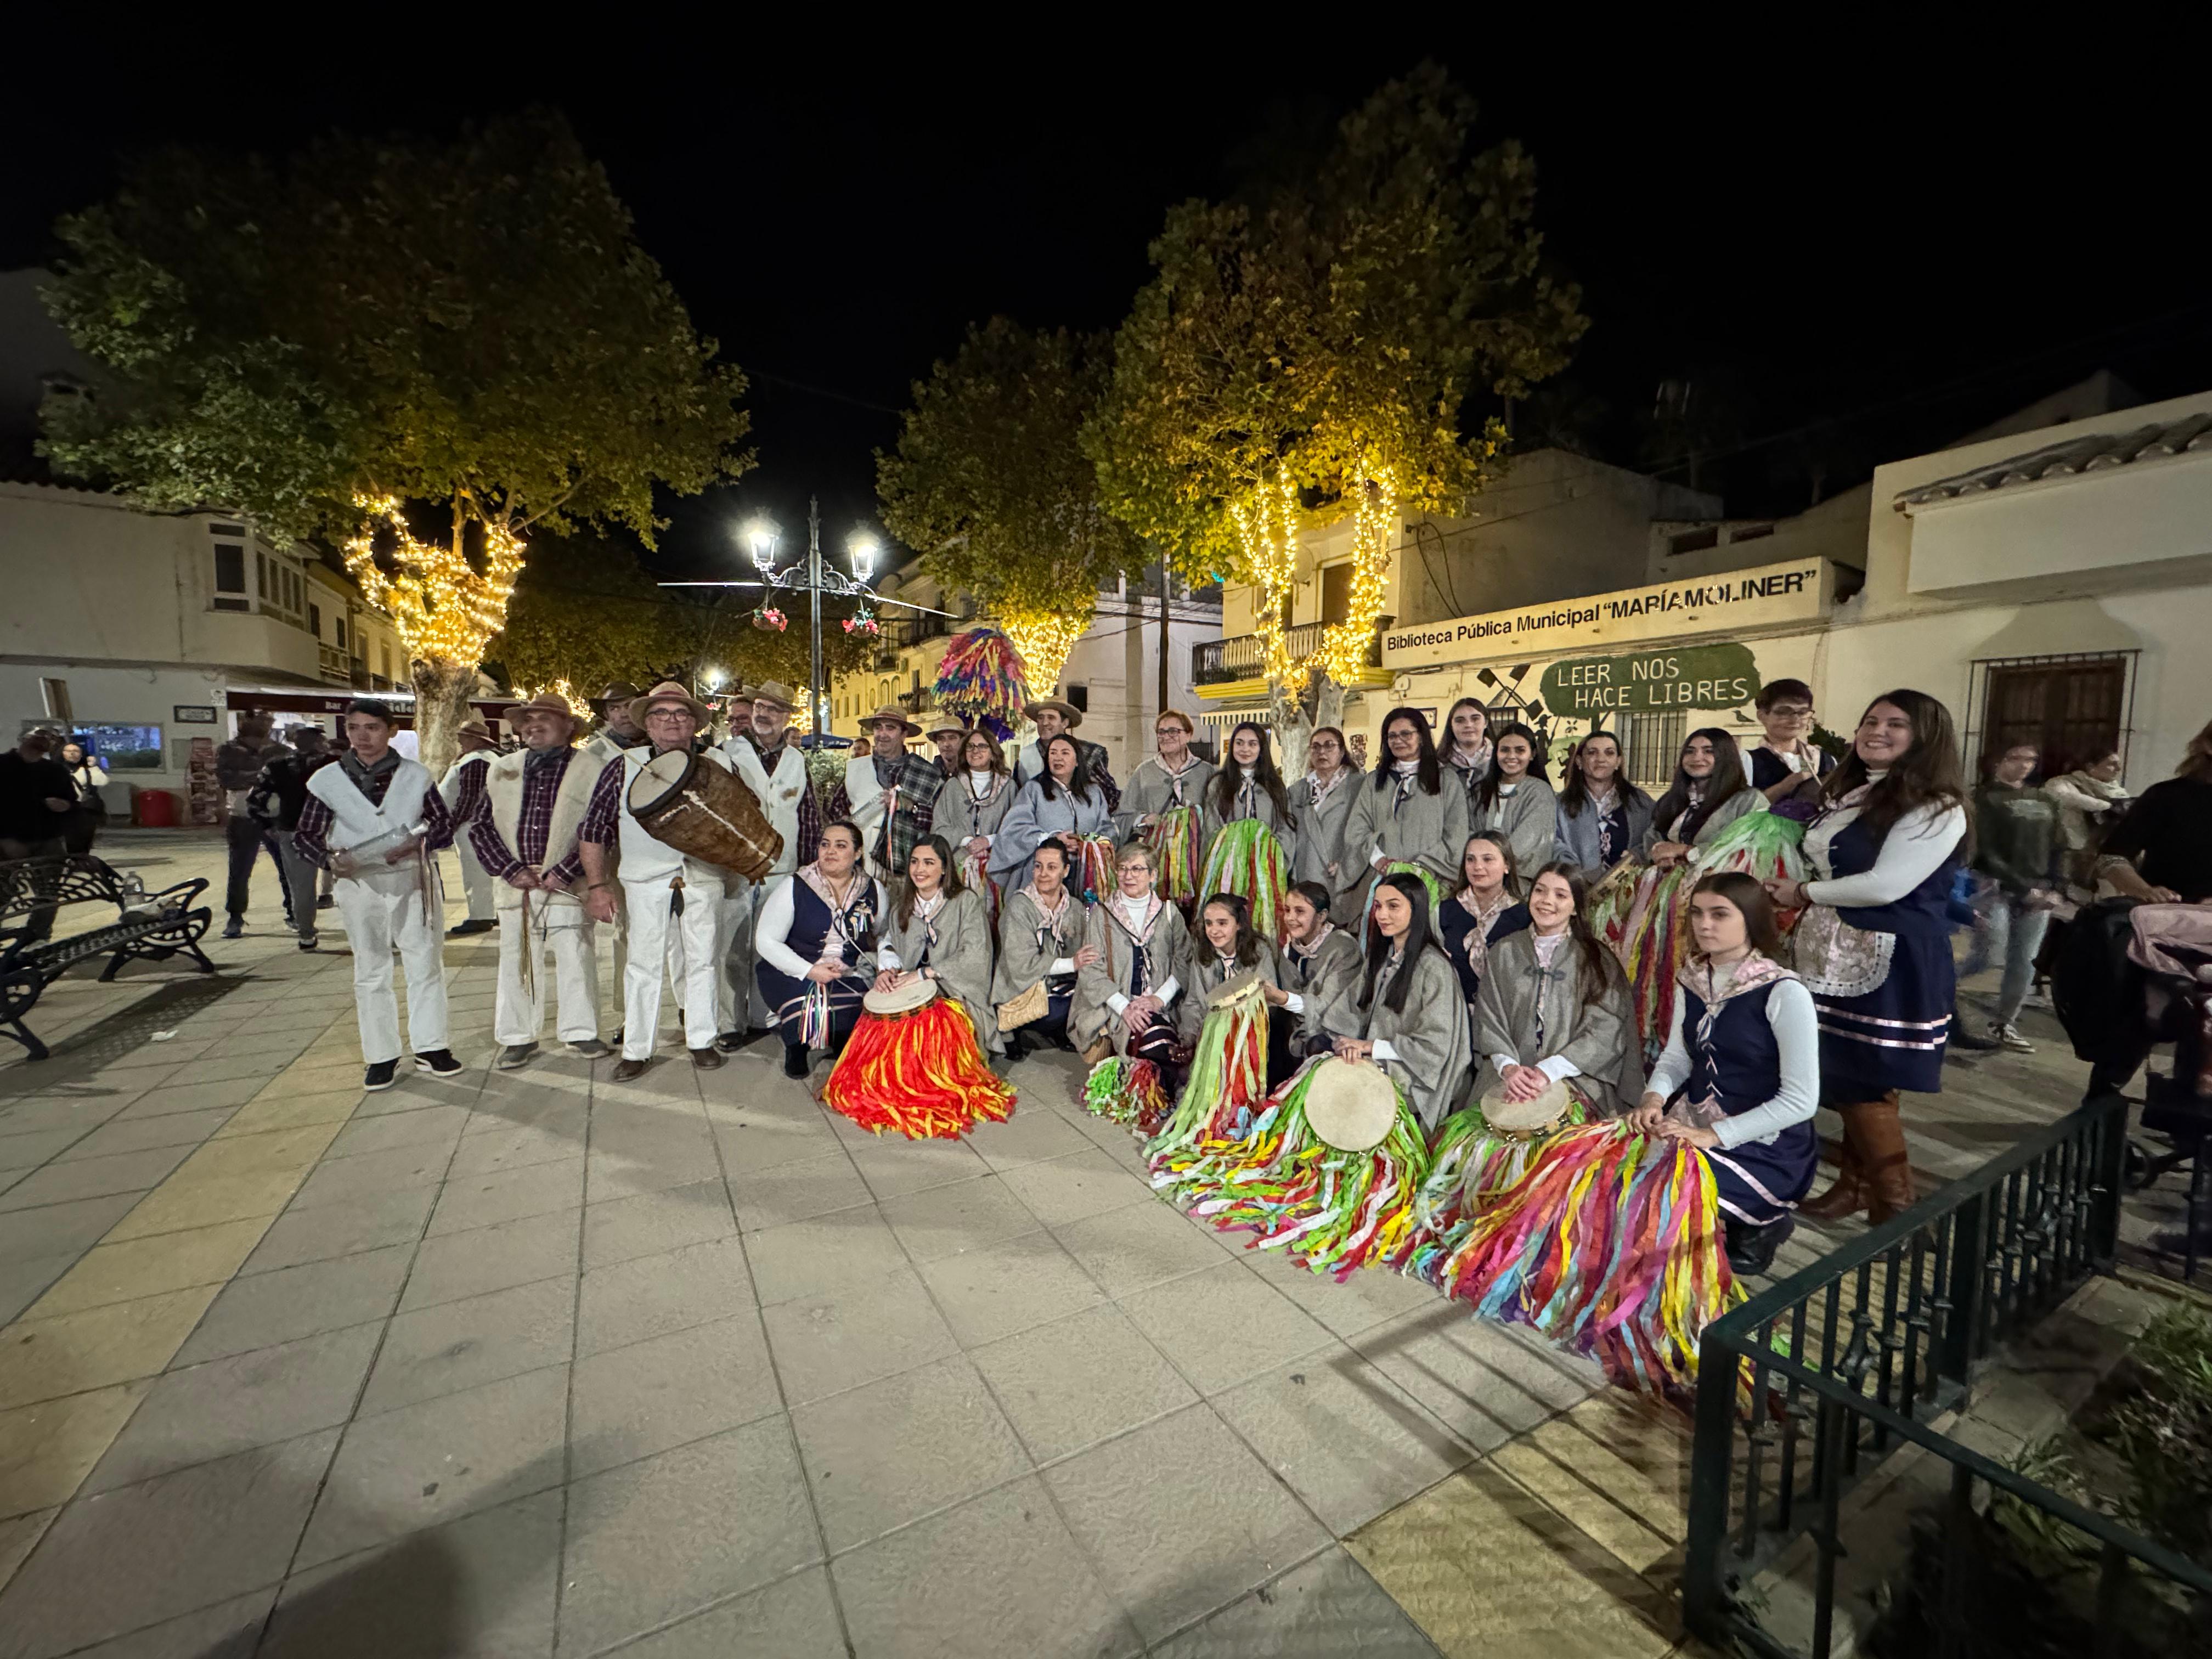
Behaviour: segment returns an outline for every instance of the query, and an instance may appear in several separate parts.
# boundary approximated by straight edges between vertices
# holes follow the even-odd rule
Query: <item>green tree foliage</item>
[[[1143,564],[1147,555],[1135,533],[1101,508],[1094,467],[1079,443],[1084,422],[1111,377],[1110,343],[1105,337],[1026,330],[1002,316],[971,330],[957,353],[915,386],[895,450],[877,454],[879,504],[887,529],[922,556],[922,568],[948,591],[968,592],[987,611],[1016,622],[1059,617],[1079,635],[1093,611],[1097,589]]]
[[[331,137],[280,163],[202,150],[163,149],[136,162],[115,198],[61,222],[68,254],[46,298],[78,347],[107,371],[98,396],[50,403],[42,450],[61,471],[102,483],[154,507],[212,507],[250,515],[276,537],[343,536],[364,525],[363,500],[405,501],[450,555],[442,569],[417,559],[432,620],[415,624],[417,690],[447,708],[424,708],[428,749],[500,619],[503,588],[472,589],[460,564],[483,573],[488,548],[526,532],[617,524],[651,545],[655,486],[691,494],[749,467],[742,374],[696,332],[605,176],[558,116],[534,113],[469,127],[453,143]]]
[[[1510,398],[1565,366],[1571,344],[1587,329],[1578,289],[1547,273],[1534,217],[1535,165],[1516,142],[1474,152],[1474,103],[1436,67],[1426,66],[1382,88],[1340,125],[1334,148],[1313,177],[1259,207],[1192,201],[1172,210],[1151,254],[1157,270],[1116,337],[1115,379],[1085,431],[1105,506],[1141,534],[1164,542],[1185,575],[1248,574],[1249,539],[1237,514],[1286,491],[1318,519],[1354,510],[1364,483],[1384,478],[1405,508],[1455,514],[1486,481],[1502,430],[1469,416],[1469,404],[1484,392]]]

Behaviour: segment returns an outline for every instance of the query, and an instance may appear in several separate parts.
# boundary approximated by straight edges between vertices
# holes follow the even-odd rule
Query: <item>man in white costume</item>
[[[496,882],[500,948],[494,1034],[501,1048],[495,1066],[507,1071],[526,1065],[537,1050],[544,1022],[549,976],[544,958],[550,951],[558,1037],[579,1054],[596,1059],[610,1052],[599,1039],[594,924],[586,909],[580,838],[588,830],[603,843],[615,839],[611,815],[589,825],[599,775],[610,763],[573,748],[582,722],[564,699],[550,690],[506,712],[527,746],[521,751],[496,757],[487,767],[481,805],[465,833],[482,864]]]
[[[367,1091],[391,1088],[402,1050],[392,957],[397,949],[406,976],[409,1037],[419,1070],[451,1077],[465,1069],[449,1050],[447,1004],[442,963],[443,896],[434,854],[453,841],[453,822],[428,770],[392,747],[397,721],[388,704],[367,698],[351,703],[345,721],[349,748],[337,762],[311,774],[294,842],[295,852],[335,874],[335,896],[350,947]]]
[[[497,751],[486,722],[473,717],[460,725],[457,733],[462,752],[439,782],[440,795],[447,802],[454,825],[465,826],[474,822],[483,792],[486,769]],[[462,937],[489,932],[495,926],[495,880],[480,862],[468,834],[458,833],[454,843],[468,908],[467,918],[447,931],[449,937]]]
[[[769,681],[752,690],[750,730],[734,732],[721,747],[737,775],[750,788],[771,825],[782,837],[782,849],[769,874],[756,883],[728,875],[722,917],[724,974],[718,1016],[718,1047],[729,1053],[770,1033],[775,1010],[757,1006],[755,939],[760,910],[770,890],[813,857],[823,822],[802,750],[790,728],[794,695],[783,683]]]
[[[868,874],[889,884],[903,876],[908,853],[930,831],[936,798],[946,781],[934,757],[912,753],[904,747],[908,740],[922,732],[897,705],[886,705],[861,720],[861,729],[871,746],[848,761],[844,787],[849,817],[861,831]]]
[[[689,752],[713,711],[672,680],[657,685],[631,705],[630,718],[647,734],[647,744],[623,750],[621,766],[609,764],[597,782],[578,844],[589,886],[586,910],[594,921],[611,921],[617,866],[628,931],[622,1059],[612,1076],[617,1082],[641,1076],[652,1057],[665,976],[677,987],[687,1046],[695,1067],[712,1070],[725,1064],[715,1043],[725,870],[689,857],[646,832],[629,807],[630,785],[653,757],[671,751]],[[726,756],[710,749],[699,757],[700,763],[732,769]],[[610,848],[619,848],[618,866],[606,856]]]

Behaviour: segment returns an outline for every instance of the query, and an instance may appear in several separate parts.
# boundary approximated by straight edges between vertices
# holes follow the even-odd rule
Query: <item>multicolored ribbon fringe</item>
[[[1358,1267],[1401,1254],[1413,1224],[1413,1199],[1427,1170],[1427,1152],[1419,1127],[1399,1091],[1396,1121],[1384,1141],[1367,1152],[1352,1152],[1331,1146],[1313,1134],[1304,1108],[1315,1072],[1322,1065],[1346,1063],[1324,1056],[1310,1061],[1269,1099],[1242,1141],[1205,1141],[1155,1162],[1153,1182],[1219,1230],[1249,1229],[1256,1234],[1252,1248],[1282,1249],[1316,1273],[1332,1273],[1340,1283]]]
[[[1081,836],[1064,835],[1060,839],[1077,844],[1079,866],[1073,886],[1085,904],[1093,904],[1117,891],[1115,861],[1116,847],[1112,836],[1104,835]]]
[[[909,1014],[884,1017],[863,1012],[823,1087],[822,1099],[837,1111],[878,1135],[892,1129],[911,1139],[959,1138],[981,1121],[1005,1121],[1016,1104],[1015,1090],[989,1070],[969,1016],[959,1000],[942,994]]]
[[[1268,1024],[1267,1005],[1256,981],[1247,994],[1207,1012],[1195,1044],[1191,1065],[1175,1115],[1146,1148],[1156,1172],[1170,1154],[1207,1140],[1239,1141],[1249,1133],[1253,1117],[1265,1100]]]
[[[1703,1153],[1679,1140],[1637,1133],[1616,1121],[1565,1131],[1553,1139],[1522,1178],[1479,1214],[1440,1273],[1442,1289],[1487,1319],[1528,1325],[1563,1347],[1596,1358],[1616,1385],[1680,1400],[1695,1386],[1698,1343],[1705,1326],[1742,1297],[1729,1273],[1711,1168]]]
[[[1092,1068],[1085,1085],[1084,1104],[1091,1114],[1127,1126],[1141,1137],[1156,1135],[1172,1108],[1163,1089],[1158,1071],[1151,1060],[1111,1054]]]
[[[1157,890],[1163,897],[1182,907],[1186,910],[1200,892],[1199,879],[1206,853],[1200,808],[1177,805],[1160,813],[1142,833],[1142,841],[1154,855]]]
[[[1224,825],[1214,836],[1198,888],[1200,901],[1216,892],[1229,892],[1244,896],[1249,902],[1255,932],[1271,941],[1279,939],[1279,908],[1288,884],[1280,842],[1265,824],[1255,819],[1243,819]]]
[[[997,629],[981,628],[958,634],[949,641],[939,666],[934,689],[939,707],[964,720],[986,726],[1003,741],[1012,733],[1031,696],[1022,657],[1007,635]]]
[[[1501,1135],[1492,1131],[1478,1104],[1470,1106],[1448,1117],[1439,1127],[1430,1146],[1428,1174],[1414,1197],[1414,1226],[1403,1250],[1389,1265],[1431,1284],[1438,1284],[1443,1261],[1458,1248],[1475,1216],[1521,1179],[1551,1136]],[[1578,1126],[1587,1120],[1587,1108],[1577,1097],[1571,1102],[1560,1127]]]
[[[1782,878],[1802,882],[1808,872],[1801,849],[1806,826],[1802,822],[1770,811],[1756,811],[1739,818],[1694,854],[1691,861],[1699,877],[1718,872],[1741,871],[1762,880]],[[1794,927],[1800,912],[1793,910],[1781,913],[1779,920],[1785,933]]]

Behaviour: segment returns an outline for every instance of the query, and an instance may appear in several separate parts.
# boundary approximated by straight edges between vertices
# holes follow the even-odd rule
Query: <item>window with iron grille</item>
[[[1656,796],[1671,785],[1687,731],[1687,711],[1628,713],[1619,733],[1626,750],[1626,768],[1632,781]]]
[[[2125,757],[2130,730],[2136,651],[1988,659],[1977,663],[1964,745],[1967,758],[1979,769],[1990,759],[2021,744],[2033,744],[2041,752],[2037,775],[2046,779],[2084,766],[2116,749]]]

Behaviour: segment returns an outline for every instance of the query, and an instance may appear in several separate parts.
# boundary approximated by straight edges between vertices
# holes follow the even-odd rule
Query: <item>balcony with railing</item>
[[[335,645],[319,641],[319,670],[321,679],[330,684],[344,685],[351,684],[351,672],[348,659],[343,650]]]
[[[1263,644],[1256,633],[1200,642],[1192,647],[1192,684],[1200,687],[1261,679],[1266,676]],[[1295,625],[1285,631],[1285,644],[1293,658],[1304,658],[1320,651],[1328,623],[1315,622]],[[1383,623],[1379,623],[1363,660],[1368,670],[1380,672],[1380,639]]]

